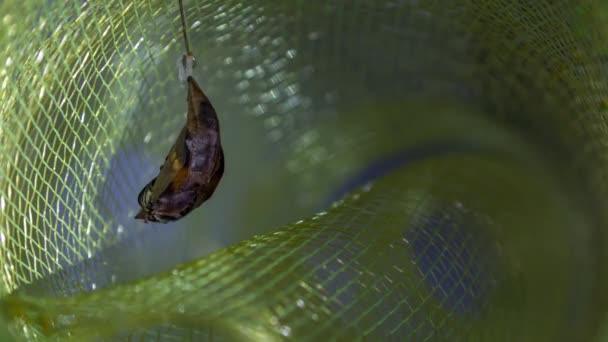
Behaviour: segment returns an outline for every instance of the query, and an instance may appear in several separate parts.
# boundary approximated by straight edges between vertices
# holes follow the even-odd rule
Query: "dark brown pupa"
[[[221,144],[219,122],[216,112],[209,100],[192,76],[188,76],[187,81],[188,92],[187,99],[188,106],[187,117],[187,122],[167,156],[158,175],[143,188],[137,198],[142,210],[134,217],[147,222],[160,222],[165,223],[177,220],[185,216],[212,196],[224,172],[224,157]]]

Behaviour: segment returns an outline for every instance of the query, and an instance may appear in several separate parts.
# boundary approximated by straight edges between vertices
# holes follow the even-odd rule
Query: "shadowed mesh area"
[[[49,337],[82,340],[320,340],[332,339],[447,340],[600,340],[606,305],[605,246],[608,140],[605,116],[608,109],[605,55],[606,5],[599,1],[367,1],[185,1],[192,48],[199,62],[194,74],[220,114],[227,172],[213,199],[185,219],[168,225],[145,225],[134,220],[138,192],[155,174],[185,120],[185,88],[177,81],[176,62],[183,50],[176,1],[5,1],[0,4],[0,313],[0,338],[5,326],[14,337],[33,340]]]

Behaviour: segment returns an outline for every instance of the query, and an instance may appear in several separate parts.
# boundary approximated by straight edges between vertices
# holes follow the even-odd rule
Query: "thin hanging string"
[[[182,27],[184,41],[186,50],[187,56],[192,56],[192,54],[190,48],[188,36],[184,9],[183,4],[183,0],[178,0],[179,4],[180,12]]]
[[[183,82],[186,82],[188,78],[192,76],[194,67],[196,62],[194,57],[191,52],[190,47],[187,30],[184,7],[183,6],[183,0],[178,0],[180,11],[182,30],[186,52],[177,62],[178,75],[178,79]]]

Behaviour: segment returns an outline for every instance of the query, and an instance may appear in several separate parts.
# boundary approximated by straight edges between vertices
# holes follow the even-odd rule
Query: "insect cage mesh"
[[[7,0],[0,4],[0,262],[1,326],[20,338],[168,340],[392,339],[397,340],[599,340],[605,306],[605,207],[608,136],[606,132],[607,92],[605,58],[606,5],[599,1],[327,1],[185,1],[193,51],[199,61],[194,73],[221,116],[227,172],[214,197],[186,219],[167,225],[145,225],[134,220],[138,192],[154,175],[185,120],[185,89],[176,78],[175,62],[183,50],[175,1],[77,1]]]

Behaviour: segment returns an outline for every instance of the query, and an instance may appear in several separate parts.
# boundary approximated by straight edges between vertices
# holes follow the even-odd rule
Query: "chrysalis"
[[[139,194],[138,200],[142,210],[134,217],[149,222],[166,222],[178,220],[192,211],[212,196],[224,172],[224,157],[220,139],[219,122],[214,108],[205,94],[192,76],[192,70],[194,63],[194,59],[190,53],[182,4],[180,0],[180,10],[187,53],[178,63],[178,75],[180,79],[184,78],[187,83],[187,99],[188,107],[186,124],[167,156],[164,163],[161,167],[158,176],[148,183]]]

